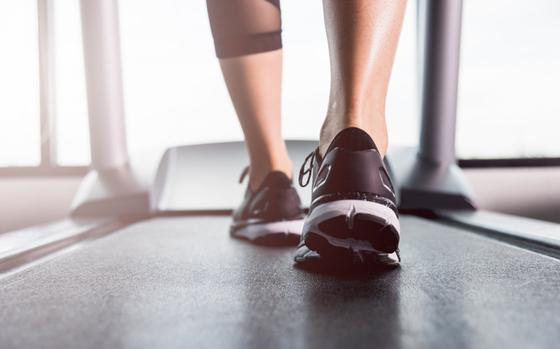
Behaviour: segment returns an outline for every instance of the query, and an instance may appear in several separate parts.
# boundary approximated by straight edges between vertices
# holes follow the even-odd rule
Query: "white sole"
[[[271,236],[283,236],[287,237],[294,236],[300,238],[304,222],[302,218],[297,220],[281,221],[266,223],[261,223],[249,224],[244,227],[232,230],[232,236],[239,237],[253,241]]]
[[[375,247],[371,241],[375,241],[376,235],[380,232],[385,229],[395,238],[395,233],[397,240],[400,233],[400,224],[397,216],[393,210],[382,204],[374,202],[362,200],[338,200],[336,201],[328,202],[316,207],[306,219],[304,224],[303,231],[306,235],[306,245],[312,249],[317,251],[317,247],[309,246],[308,239],[322,240],[321,245],[322,248],[328,247],[331,250],[343,250],[359,256],[368,255],[374,255],[392,260],[399,261],[398,254],[396,251],[383,251]],[[375,231],[371,231],[371,236],[368,240],[358,238],[351,236],[342,238],[333,236],[321,229],[320,224],[331,219],[338,217],[345,217],[346,227],[348,231],[352,230],[357,215],[367,215],[367,220],[380,226],[379,232]],[[364,232],[367,236],[370,232]]]
[[[361,258],[360,262],[372,262],[376,264],[387,266],[397,266],[400,262],[400,257],[397,251],[392,253],[385,253],[379,252],[367,254],[365,256],[362,254],[355,254],[353,260]],[[294,259],[297,264],[324,263],[322,260],[321,255],[316,251],[311,250],[304,245],[297,250]],[[340,266],[340,260],[337,260],[337,265]]]

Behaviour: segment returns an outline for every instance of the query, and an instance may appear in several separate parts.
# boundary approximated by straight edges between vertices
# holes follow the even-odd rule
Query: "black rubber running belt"
[[[140,348],[224,347],[233,348],[260,347],[394,347],[439,348],[490,347],[537,348],[554,347],[559,340],[560,316],[560,261],[459,229],[405,214],[402,218],[402,267],[393,271],[342,275],[296,269],[292,264],[293,249],[257,247],[228,237],[229,217],[165,217],[141,222],[8,276],[0,280],[0,347],[45,348],[92,348],[107,347]]]

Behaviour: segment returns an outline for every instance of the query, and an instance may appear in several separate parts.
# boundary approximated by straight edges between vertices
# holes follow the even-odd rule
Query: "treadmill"
[[[389,270],[346,271],[324,268],[294,268],[292,247],[259,247],[228,237],[229,215],[244,189],[232,180],[248,160],[241,142],[230,142],[168,148],[161,160],[143,154],[139,161],[128,156],[125,138],[116,0],[81,0],[89,111],[92,166],[75,197],[71,215],[64,220],[0,235],[0,348],[248,348],[321,348],[340,347],[423,348],[553,348],[560,340],[560,225],[479,210],[460,168],[456,164],[454,144],[462,1],[420,0],[419,12],[420,62],[422,73],[421,135],[418,149],[394,148],[387,157],[398,190],[402,232],[402,266]],[[315,141],[288,141],[289,152],[296,162],[315,147]],[[304,203],[310,201],[307,190],[301,192]]]

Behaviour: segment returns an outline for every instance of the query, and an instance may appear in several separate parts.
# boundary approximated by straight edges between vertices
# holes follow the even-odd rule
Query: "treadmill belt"
[[[68,251],[0,280],[0,347],[51,348],[160,348],[209,347],[242,348],[310,347],[315,348],[345,347],[484,348],[494,347],[513,348],[555,347],[560,339],[560,261],[453,227],[411,216],[402,216],[402,267],[393,270],[364,275],[341,276],[298,269],[292,266],[293,248],[256,247],[228,237],[229,217],[163,217],[140,222],[100,239]]]

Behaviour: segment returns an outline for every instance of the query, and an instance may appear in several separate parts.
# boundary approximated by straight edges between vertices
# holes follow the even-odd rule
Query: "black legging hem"
[[[222,59],[282,49],[280,0],[207,0],[208,13],[217,56]]]
[[[231,38],[220,40],[216,40],[215,47],[217,57],[221,59],[237,57],[252,54],[267,52],[277,50],[282,48],[282,42],[281,31],[255,34],[245,37]]]

